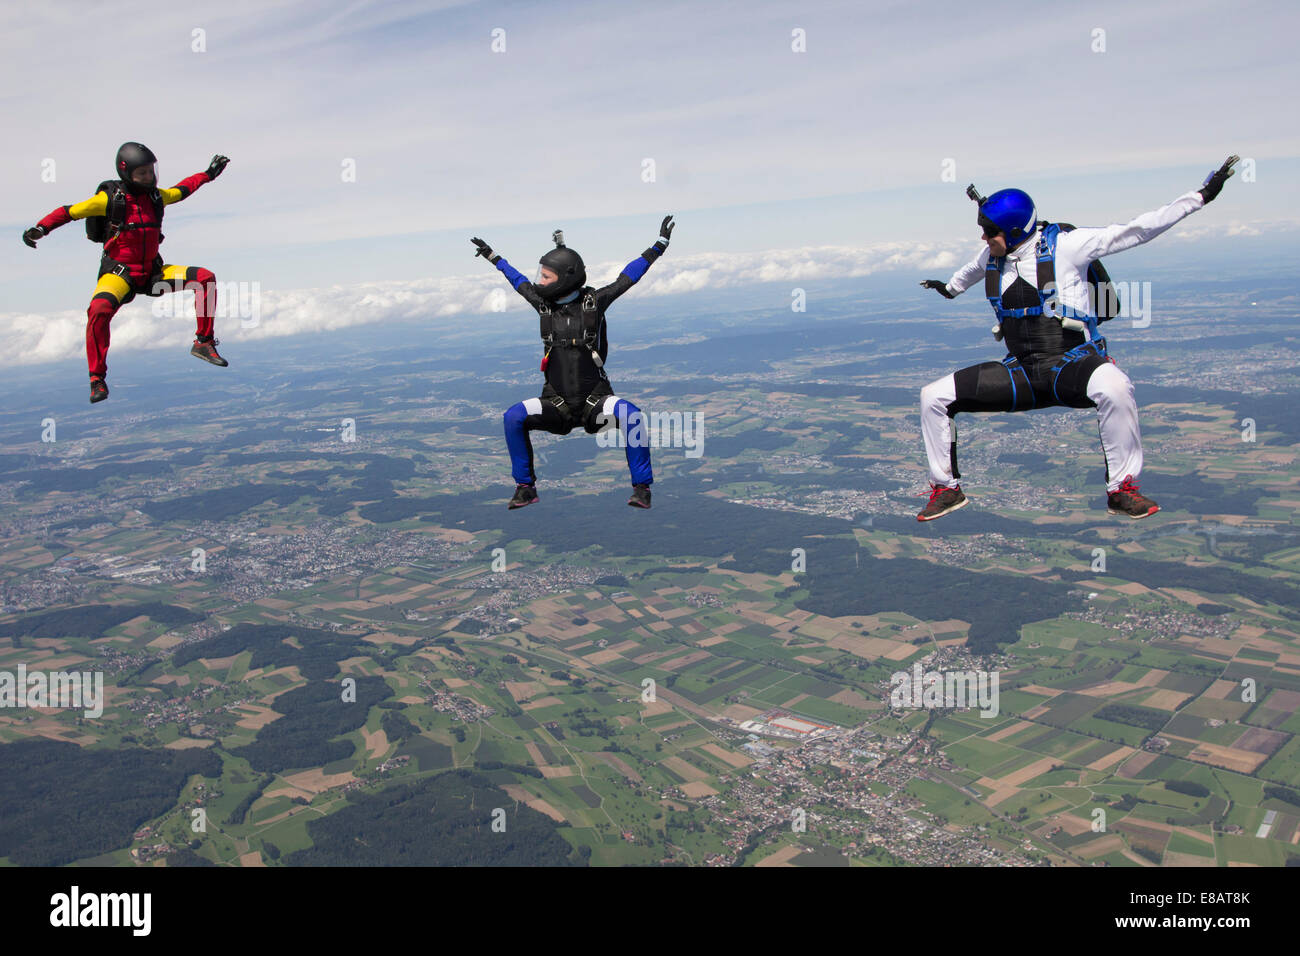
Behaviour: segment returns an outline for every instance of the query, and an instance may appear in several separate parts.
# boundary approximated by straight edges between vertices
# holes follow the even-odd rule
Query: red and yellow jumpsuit
[[[163,207],[187,198],[210,178],[204,171],[187,177],[173,187],[157,190],[146,188],[134,191],[123,185],[126,207],[123,226],[105,242],[98,281],[87,312],[86,345],[90,378],[103,378],[106,373],[106,356],[110,342],[110,323],[117,310],[140,293],[150,296],[192,288],[195,292],[197,323],[196,336],[202,341],[211,341],[217,292],[214,274],[205,268],[164,263],[159,252]],[[71,221],[107,214],[108,194],[102,190],[89,199],[73,205],[58,207],[38,223],[48,232]]]

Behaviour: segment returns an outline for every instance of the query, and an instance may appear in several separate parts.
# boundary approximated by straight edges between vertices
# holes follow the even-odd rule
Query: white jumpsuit
[[[1055,256],[1055,272],[1060,303],[1082,313],[1096,314],[1090,299],[1087,272],[1090,262],[1148,242],[1205,204],[1199,190],[1193,190],[1155,211],[1142,214],[1130,222],[1102,227],[1081,227],[1058,235]],[[1016,401],[1008,403],[1003,395],[1008,373],[993,371],[1002,363],[986,363],[939,378],[921,390],[921,422],[931,484],[947,487],[958,487],[952,471],[951,439],[952,417],[958,411],[1019,411]],[[1116,491],[1127,476],[1136,480],[1142,471],[1143,461],[1137,409],[1131,381],[1113,362],[1102,362],[1080,386],[1088,401],[1043,401],[1041,395],[1034,408],[1056,404],[1096,406],[1103,449],[1106,457],[1109,491]],[[1037,288],[1037,231],[1007,255],[1001,276],[1003,294],[1019,278]],[[954,296],[983,281],[990,254],[986,244],[977,258],[958,270],[947,283],[947,291]],[[1027,369],[1053,360],[1056,356],[1018,355]],[[1004,387],[995,393],[979,383],[996,381]],[[1036,321],[1055,322],[1053,317],[1037,316]]]

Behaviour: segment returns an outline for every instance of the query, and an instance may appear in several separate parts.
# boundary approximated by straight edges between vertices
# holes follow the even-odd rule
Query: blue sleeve
[[[602,310],[638,282],[650,267],[663,253],[667,246],[657,242],[627,265],[613,283],[596,291],[597,302]]]
[[[651,264],[643,255],[629,263],[622,271],[622,275],[625,275],[635,283],[641,279],[649,268]]]
[[[517,291],[521,284],[529,281],[526,277],[515,269],[503,258],[503,257],[498,259],[496,266],[498,270],[504,274],[507,279]]]

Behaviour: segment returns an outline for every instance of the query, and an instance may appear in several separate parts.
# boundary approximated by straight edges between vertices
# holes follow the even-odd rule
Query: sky
[[[588,262],[591,282],[602,285],[654,240],[663,214],[677,215],[672,247],[632,295],[677,296],[756,281],[791,284],[904,270],[944,278],[981,247],[965,186],[1026,188],[1044,216],[1085,225],[1124,221],[1193,189],[1231,152],[1252,161],[1215,202],[1151,245],[1157,263],[1192,256],[1210,263],[1236,236],[1274,237],[1280,268],[1293,268],[1300,227],[1300,125],[1293,121],[1300,77],[1290,42],[1300,26],[1300,7],[1282,3],[1023,4],[1013,9],[966,3],[761,2],[727,3],[231,2],[217,4],[63,3],[0,6],[0,73],[8,137],[0,156],[0,271],[0,365],[41,364],[84,354],[84,319],[99,256],[74,222],[27,249],[19,234],[55,207],[89,197],[126,139],[151,146],[164,184],[204,169],[215,152],[232,158],[224,175],[166,213],[166,261],[205,266],[258,303],[257,316],[217,320],[222,342],[270,343],[276,337],[427,316],[432,327],[481,311],[525,308],[469,245],[479,235],[530,277],[557,226]],[[128,304],[113,322],[114,350],[176,347],[193,332],[172,296]]]

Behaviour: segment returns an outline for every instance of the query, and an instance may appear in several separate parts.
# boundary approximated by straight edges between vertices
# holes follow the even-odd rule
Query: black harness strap
[[[551,306],[544,302],[538,306],[541,339],[548,349],[554,346],[569,347],[583,346],[595,351],[598,343],[599,331],[599,315],[594,293],[588,292],[583,296],[581,306],[581,338],[571,337],[557,337],[555,333],[555,317]]]
[[[985,270],[985,294],[989,301],[995,303],[1000,303],[1001,297],[1001,276],[1004,257],[991,258]]]
[[[87,238],[98,244],[104,244],[126,231],[155,228],[160,231],[159,241],[162,242],[161,229],[165,204],[159,190],[153,188],[147,196],[155,208],[156,223],[127,223],[128,203],[124,184],[119,180],[105,180],[96,187],[96,194],[102,192],[106,194],[106,207],[103,215],[85,217],[84,221]]]

